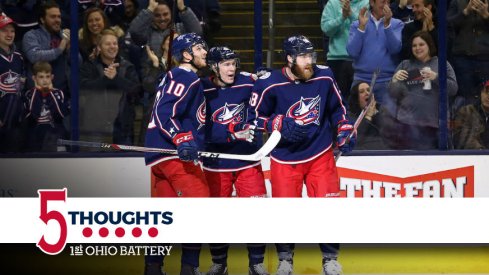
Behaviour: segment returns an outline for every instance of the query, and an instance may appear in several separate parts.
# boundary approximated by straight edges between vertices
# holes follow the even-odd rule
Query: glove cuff
[[[354,129],[353,125],[349,124],[341,124],[343,125],[339,125],[338,130],[338,131],[342,132],[340,131],[353,131],[353,127]]]
[[[269,133],[273,132],[275,130],[281,131],[282,127],[282,124],[284,116],[282,115],[277,115],[271,122],[271,124],[269,124],[270,122],[268,119],[267,123],[266,128]]]
[[[231,133],[235,133],[235,128],[234,128],[238,123],[234,121],[233,121],[229,123],[228,126],[228,131]]]
[[[188,142],[194,139],[191,131],[183,133],[181,133],[177,134],[173,139],[173,143],[177,146],[184,142]]]
[[[342,125],[349,124],[349,121],[347,119],[343,119],[343,120],[338,121],[337,126],[337,128],[340,128]]]

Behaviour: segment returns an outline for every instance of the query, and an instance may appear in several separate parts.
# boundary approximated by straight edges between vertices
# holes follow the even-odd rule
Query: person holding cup
[[[389,94],[397,102],[398,110],[395,118],[397,126],[395,132],[398,133],[391,145],[394,149],[408,149],[419,150],[434,149],[438,148],[438,129],[439,125],[438,118],[439,90],[438,67],[438,61],[435,44],[430,34],[424,31],[419,31],[414,34],[411,39],[411,58],[403,61],[399,64],[388,87]],[[453,97],[456,93],[458,88],[454,71],[449,63],[447,63],[447,88],[448,96]]]

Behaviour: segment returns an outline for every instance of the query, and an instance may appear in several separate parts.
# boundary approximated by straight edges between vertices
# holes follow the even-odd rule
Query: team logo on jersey
[[[244,113],[245,107],[244,102],[240,104],[231,104],[225,103],[225,105],[214,112],[212,116],[212,121],[217,123],[224,124],[228,124],[232,122],[242,122],[244,119]]]
[[[295,119],[296,120],[302,120],[305,125],[312,123],[320,125],[319,119],[320,115],[320,103],[321,99],[319,95],[314,98],[305,98],[301,97],[300,101],[296,102],[289,108],[287,112],[287,116]]]
[[[4,73],[0,75],[0,90],[4,93],[16,93],[19,86],[19,82],[20,78],[19,74],[15,73],[10,70],[9,71]]]
[[[196,129],[198,130],[203,126],[205,125],[206,112],[206,108],[205,99],[199,106],[197,110],[197,112],[196,117],[199,124],[198,128]]]

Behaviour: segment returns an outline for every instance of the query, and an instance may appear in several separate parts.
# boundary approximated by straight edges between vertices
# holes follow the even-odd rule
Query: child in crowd
[[[28,140],[30,151],[64,151],[62,147],[57,147],[56,142],[58,138],[66,138],[67,132],[63,124],[64,117],[69,114],[69,107],[68,103],[65,99],[63,91],[53,87],[53,81],[52,66],[47,62],[38,62],[33,65],[33,74],[32,78],[36,86],[26,93],[26,108],[28,113],[26,117],[29,121],[30,125]]]

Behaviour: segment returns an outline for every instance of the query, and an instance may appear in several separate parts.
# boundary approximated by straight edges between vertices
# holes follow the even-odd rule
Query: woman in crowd
[[[124,32],[120,27],[116,26],[110,27],[109,20],[103,11],[104,10],[94,7],[88,9],[85,13],[82,27],[79,32],[79,48],[83,61],[93,60],[98,54],[97,47],[98,40],[102,31],[107,28],[111,28],[116,34],[118,38],[124,37]]]
[[[380,135],[380,130],[382,123],[382,119],[381,114],[377,108],[374,96],[370,89],[370,85],[366,82],[361,81],[352,87],[348,101],[349,107],[349,116],[352,121],[356,121],[359,115],[369,102],[371,96],[373,102],[371,106],[367,111],[363,120],[360,124],[357,130],[357,142],[355,150],[374,150],[387,149]]]
[[[434,149],[438,148],[438,133],[439,123],[438,119],[439,93],[438,62],[435,44],[429,33],[422,31],[415,33],[411,39],[412,51],[411,59],[402,61],[397,68],[393,77],[389,85],[389,93],[396,103],[398,107],[395,121],[383,128],[383,134],[390,141],[392,149],[410,149],[419,150]],[[450,97],[455,95],[457,91],[457,84],[455,74],[450,64],[447,61],[447,92]]]

